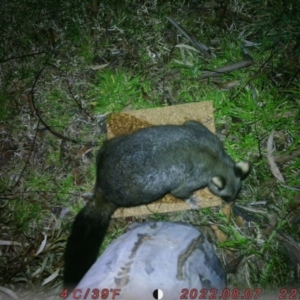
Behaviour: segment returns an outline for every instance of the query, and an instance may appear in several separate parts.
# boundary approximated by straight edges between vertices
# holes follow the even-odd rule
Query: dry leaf
[[[6,294],[10,296],[10,297],[14,299],[19,300],[19,297],[11,290],[5,287],[1,286],[0,287],[0,291],[1,291]]]
[[[95,70],[99,70],[104,68],[110,65],[110,63],[105,63],[107,64],[97,65],[91,66],[90,69]]]
[[[43,232],[44,238],[36,254],[37,255],[41,253],[44,249],[46,245],[47,239],[47,235],[44,233]]]
[[[0,240],[0,246],[22,246],[22,245],[21,243],[12,241]]]
[[[240,86],[240,82],[238,81],[227,81],[229,82],[222,83],[218,83],[214,82],[221,91],[228,91],[238,86]]]
[[[239,228],[242,228],[244,226],[245,220],[240,216],[236,216],[236,223]]]
[[[267,144],[267,156],[268,162],[270,166],[270,169],[272,173],[280,182],[284,183],[285,181],[280,171],[275,162],[275,159],[273,155],[273,145],[274,131],[273,129],[269,136]]]
[[[59,269],[57,270],[48,277],[43,281],[42,286],[46,285],[47,284],[53,280],[57,277],[58,277],[60,269],[59,271]]]
[[[281,163],[285,163],[296,158],[300,156],[300,147],[298,146],[294,151],[287,153],[289,154],[284,154],[275,158],[276,163],[283,164]]]
[[[220,230],[218,226],[214,224],[212,224],[211,227],[214,231],[216,236],[219,241],[220,242],[222,243],[226,241],[228,237],[227,236],[224,232]]]
[[[263,234],[268,237],[271,235],[276,228],[278,223],[277,218],[276,214],[275,216],[274,214],[271,220],[271,223],[266,226],[262,231]]]
[[[286,112],[282,112],[274,115],[273,118],[288,118],[295,117],[297,114],[297,112],[293,111],[288,111]]]
[[[192,50],[198,52],[200,51],[195,48],[191,46],[184,44],[178,44],[174,47],[180,48],[184,48],[190,50]]]
[[[227,217],[228,224],[231,220],[231,216],[232,206],[234,204],[230,203],[232,204],[225,204],[222,209],[222,211]]]
[[[248,211],[255,213],[263,213],[263,211],[260,211],[260,210],[248,207],[242,207],[235,205],[234,205],[232,210],[234,214],[243,218],[245,220],[243,221],[252,222],[261,223],[261,220],[254,214],[248,213]]]

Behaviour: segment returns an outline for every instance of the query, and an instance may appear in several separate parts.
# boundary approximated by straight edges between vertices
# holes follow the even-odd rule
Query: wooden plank
[[[207,128],[213,132],[215,132],[214,114],[213,101],[203,101],[205,102],[192,103],[170,106],[166,107],[131,111],[122,112],[118,114],[112,114],[108,122],[108,138],[111,138],[120,135],[134,132],[139,129],[155,125],[176,124],[181,124],[188,120],[195,120],[204,124]],[[188,210],[190,207],[184,201],[174,198],[170,193],[162,199],[148,205],[144,205],[130,208],[119,208],[112,217],[121,217],[147,215],[149,214]],[[222,205],[222,200],[213,194],[206,188],[195,192],[195,193],[201,200],[201,208],[217,206]]]

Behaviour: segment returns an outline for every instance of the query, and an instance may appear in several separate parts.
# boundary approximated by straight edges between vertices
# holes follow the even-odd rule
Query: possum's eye
[[[226,184],[226,180],[222,177],[220,176],[216,176],[212,178],[212,183],[216,186],[218,190],[222,190],[224,189]]]

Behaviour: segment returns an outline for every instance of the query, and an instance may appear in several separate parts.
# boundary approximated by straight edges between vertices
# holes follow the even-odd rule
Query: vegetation
[[[300,49],[300,2],[295,0],[281,1],[253,1],[247,0],[215,1],[142,1],[76,0],[72,1],[2,0],[0,14],[0,85],[0,291],[9,296],[32,299],[31,291],[35,291],[37,298],[59,295],[61,288],[64,247],[74,215],[83,207],[94,185],[95,154],[105,137],[105,123],[108,114],[126,109],[137,109],[208,100],[214,101],[217,132],[234,160],[250,160],[254,165],[232,214],[228,206],[181,213],[149,216],[148,219],[177,221],[186,221],[202,229],[215,245],[226,268],[230,287],[262,288],[279,291],[279,287],[299,287],[300,159],[299,113],[300,95],[299,65]],[[123,232],[128,223],[142,218],[113,221],[105,242],[106,246]],[[210,47],[209,57],[204,57],[189,39],[166,18],[172,18],[195,40]],[[213,77],[203,77],[207,72],[242,61],[248,61],[250,65]]]

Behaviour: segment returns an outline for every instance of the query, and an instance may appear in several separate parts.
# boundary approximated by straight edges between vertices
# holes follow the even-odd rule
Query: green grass
[[[102,113],[119,112],[127,106],[131,105],[135,108],[147,108],[154,107],[155,103],[148,102],[143,95],[143,93],[151,93],[151,84],[148,80],[144,80],[138,75],[134,76],[125,71],[119,70],[117,72],[113,72],[110,70],[102,70],[97,75],[96,82],[90,90],[89,93],[89,100],[94,109],[95,113]]]
[[[208,208],[199,211],[195,218],[180,213],[148,216],[152,220],[188,221],[210,232],[213,242],[221,249],[224,260],[228,262],[227,251],[232,251],[232,255],[245,255],[236,274],[229,274],[229,284],[268,287],[284,286],[293,283],[292,263],[282,240],[282,234],[293,237],[299,244],[299,227],[290,217],[298,212],[297,199],[299,192],[282,186],[274,179],[266,158],[266,145],[269,134],[274,129],[274,155],[279,156],[299,149],[299,80],[292,77],[296,73],[299,31],[298,1],[275,2],[272,8],[264,3],[245,1],[234,1],[226,18],[219,21],[215,8],[201,9],[191,1],[156,2],[126,1],[126,5],[117,1],[100,1],[96,16],[91,12],[91,1],[54,3],[50,1],[42,2],[28,0],[15,7],[14,3],[5,3],[0,14],[3,33],[0,55],[1,66],[0,117],[1,157],[13,151],[11,158],[6,161],[0,179],[4,231],[0,238],[24,241],[32,240],[33,248],[40,243],[38,233],[43,232],[56,237],[47,241],[49,246],[56,247],[57,235],[66,240],[73,217],[86,203],[81,193],[92,192],[95,179],[95,154],[105,137],[99,121],[104,114],[130,109],[140,109],[210,100],[214,103],[216,128],[225,138],[224,143],[228,153],[237,161],[248,160],[252,162],[253,169],[243,188],[237,204],[246,207],[250,202],[267,201],[266,205],[252,208],[251,214],[256,215],[261,222],[247,222],[240,229],[234,219],[229,222],[227,216],[218,208]],[[210,70],[239,61],[246,60],[241,49],[242,39],[240,35],[243,30],[246,39],[258,45],[249,49],[255,60],[252,66],[221,76],[220,84],[237,80],[239,87],[226,91],[221,90],[213,79],[200,81],[203,71]],[[205,61],[196,52],[174,47],[179,44],[192,45],[167,21],[166,16],[171,17],[201,42],[212,45],[217,58]],[[289,187],[299,188],[299,158],[279,165]],[[31,106],[28,94],[41,68],[45,68],[35,85],[34,100],[40,116],[57,133],[76,140],[77,144],[52,134],[41,124]],[[113,221],[101,252],[128,226],[128,221]],[[221,243],[210,229],[210,224],[216,224],[229,238]],[[64,218],[60,228],[54,227],[52,216],[59,220],[60,210],[71,209],[71,214]],[[57,256],[53,268],[60,269],[63,246],[55,249]],[[7,259],[23,260],[23,252],[16,248]],[[26,268],[27,274],[33,273],[39,265],[34,260]],[[46,272],[32,279],[32,286],[50,274]],[[54,29],[56,46],[53,48],[49,34],[49,27]],[[277,218],[272,232],[266,234],[265,227]],[[6,285],[17,284],[13,275]],[[190,65],[184,65],[182,50]],[[14,11],[14,22],[9,21]],[[17,275],[25,274],[23,269]],[[89,149],[90,156],[84,154]],[[42,52],[32,56],[33,52]]]

